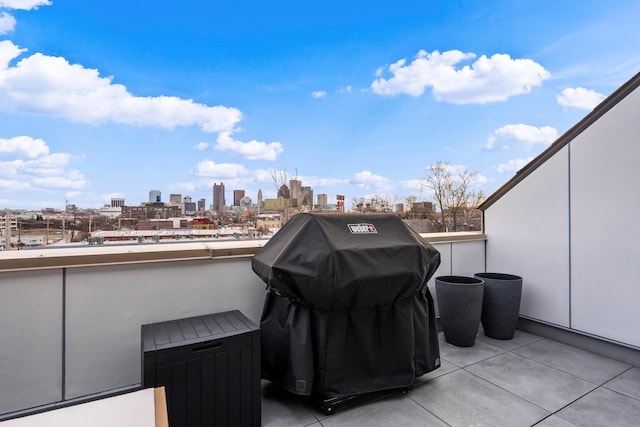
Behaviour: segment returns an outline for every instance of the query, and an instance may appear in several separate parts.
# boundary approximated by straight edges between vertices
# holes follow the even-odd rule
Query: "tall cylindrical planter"
[[[441,325],[447,342],[460,347],[469,347],[474,345],[480,323],[484,290],[484,283],[482,279],[463,276],[441,276],[435,278],[435,286]]]
[[[484,291],[484,296],[481,320],[485,335],[492,338],[504,340],[508,340],[513,338],[518,322],[522,289],[522,277],[516,275],[500,273],[477,273],[473,276],[485,282]]]

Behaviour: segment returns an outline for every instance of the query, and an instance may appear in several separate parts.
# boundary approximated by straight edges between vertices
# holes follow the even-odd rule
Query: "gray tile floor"
[[[577,426],[640,426],[640,368],[518,330],[512,340],[504,341],[491,339],[480,333],[473,348],[461,348],[448,344],[440,333],[440,351],[442,367],[418,379],[412,390],[406,394],[395,392],[385,397],[326,416],[309,400],[286,392],[272,383],[263,381],[262,426],[326,426],[534,426],[552,427]]]

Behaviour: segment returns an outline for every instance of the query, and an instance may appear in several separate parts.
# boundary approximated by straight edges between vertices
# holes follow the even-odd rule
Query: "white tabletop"
[[[11,420],[0,422],[1,427],[55,427],[59,426],[70,427],[90,426],[95,427],[156,427],[156,422],[154,388],[149,388],[134,392],[58,409]]]

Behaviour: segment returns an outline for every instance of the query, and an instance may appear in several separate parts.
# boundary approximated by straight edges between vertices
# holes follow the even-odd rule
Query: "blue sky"
[[[334,202],[336,194],[344,194],[348,207],[354,198],[382,195],[398,202],[409,196],[430,201],[430,195],[420,187],[428,166],[442,160],[478,173],[475,185],[488,196],[640,69],[639,2],[631,0],[605,1],[344,1],[327,0],[320,2],[217,0],[154,1],[0,0],[0,208],[64,208],[65,200],[84,208],[98,208],[121,196],[132,206],[148,200],[149,190],[160,190],[166,202],[172,192],[212,202],[212,183],[224,181],[229,202],[234,189],[243,189],[255,202],[259,188],[266,198],[276,196],[271,172],[285,170]]]

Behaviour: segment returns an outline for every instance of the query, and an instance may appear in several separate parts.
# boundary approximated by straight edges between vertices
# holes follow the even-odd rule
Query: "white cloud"
[[[20,160],[11,160],[13,161],[0,162],[0,176],[11,176],[18,175],[20,168],[24,165],[24,161]]]
[[[348,179],[338,178],[331,178],[309,177],[300,178],[306,186],[307,185],[314,187],[324,187],[346,185],[350,182]]]
[[[549,145],[558,138],[558,133],[556,129],[548,126],[538,127],[522,124],[509,124],[501,127],[495,130],[488,137],[484,148],[489,150],[497,148],[499,142],[502,149],[510,149],[509,142],[523,143],[526,149],[530,149],[533,145],[540,144],[545,146]]]
[[[26,49],[22,49],[15,45],[10,41],[4,40],[0,42],[0,76],[7,72],[9,68],[9,62],[20,55],[22,53],[26,51]],[[4,81],[1,85],[4,86]],[[0,83],[2,80],[0,78]]]
[[[65,58],[49,56],[37,53],[22,59],[14,66],[10,66],[9,62],[25,52],[10,41],[0,41],[0,111],[48,115],[65,118],[82,123],[97,124],[112,122],[138,126],[151,126],[172,129],[178,126],[187,126],[198,125],[204,132],[231,132],[242,119],[242,113],[234,108],[219,106],[210,107],[190,100],[167,96],[149,97],[138,97],[129,93],[124,85],[112,83],[112,77],[100,77],[98,70],[85,68],[78,64],[70,64]]]
[[[111,122],[137,126],[149,126],[172,129],[178,126],[199,126],[203,132],[219,133],[216,149],[236,152],[248,159],[275,160],[284,149],[279,142],[267,143],[256,141],[244,142],[233,139],[232,134],[238,130],[237,125],[242,119],[242,114],[238,109],[222,106],[209,106],[197,103],[192,100],[168,96],[140,97],[130,94],[124,85],[112,83],[112,77],[100,77],[98,70],[85,68],[78,64],[70,64],[66,59],[37,53],[19,60],[14,67],[10,63],[26,51],[7,40],[0,41],[0,112],[46,115],[64,118],[81,123],[100,124]],[[202,150],[209,146],[201,143],[194,148]]]
[[[604,95],[592,90],[580,87],[575,88],[567,88],[562,91],[560,95],[557,95],[557,101],[559,105],[566,107],[590,110],[597,106],[601,102],[605,99]]]
[[[350,85],[347,86],[343,88],[340,88],[338,91],[338,93],[352,93],[353,87]]]
[[[274,169],[257,169],[253,172],[258,182],[273,182],[272,176],[273,170]]]
[[[401,181],[400,184],[402,188],[417,190],[421,190],[423,186],[423,181],[421,180],[413,179],[415,180],[411,180]]]
[[[225,163],[218,164],[211,160],[206,159],[199,162],[194,173],[198,176],[202,176],[216,178],[233,178],[247,174],[247,170],[244,166],[239,164]]]
[[[206,142],[200,142],[194,146],[194,149],[201,151],[202,151],[206,150],[209,146],[210,145]]]
[[[11,32],[15,29],[16,22],[15,18],[11,15],[4,12],[0,13],[0,34],[7,34]]]
[[[21,155],[32,159],[49,154],[49,148],[42,139],[37,139],[27,136],[20,136],[7,139],[0,138],[0,155],[6,154],[17,155]]]
[[[488,178],[486,176],[479,173],[477,173],[473,182],[474,185],[479,186],[486,184],[488,182]]]
[[[421,50],[410,64],[406,64],[406,59],[401,59],[387,68],[393,76],[387,79],[380,77],[371,84],[373,92],[380,95],[390,95],[407,94],[413,96],[421,96],[427,87],[431,87],[436,100],[457,104],[475,103],[480,104],[505,100],[514,95],[529,93],[533,87],[541,85],[543,81],[550,77],[550,73],[539,64],[529,59],[512,59],[508,54],[495,54],[489,58],[483,55],[470,65],[456,68],[458,63],[477,57],[472,53],[465,53],[455,50],[443,52],[435,51],[431,53]]]
[[[487,178],[483,175],[482,175],[475,171],[470,170],[466,165],[460,165],[446,164],[445,167],[446,170],[451,173],[452,179],[457,180],[460,175],[464,175],[475,174],[475,178],[472,183],[478,184],[482,184],[487,182]]]
[[[514,173],[518,171],[532,160],[533,160],[533,157],[530,157],[526,159],[514,159],[510,160],[506,163],[501,164],[496,168],[499,173],[509,172]]]
[[[88,186],[89,182],[80,171],[68,168],[71,163],[78,163],[84,160],[84,155],[74,155],[67,153],[51,153],[45,141],[27,136],[20,136],[7,139],[0,137],[0,156],[11,159],[6,161],[0,161],[0,176],[11,178],[3,180],[0,186],[6,192],[17,192],[25,189],[44,190],[53,188],[58,189],[80,189]],[[19,159],[15,157],[24,157],[28,160]]]
[[[31,189],[30,183],[19,180],[6,180],[0,179],[0,188],[6,191],[22,191],[26,190]]]
[[[353,176],[353,182],[360,188],[366,190],[373,188],[379,190],[388,190],[390,187],[390,180],[385,177],[371,173],[370,171],[364,170],[365,171],[356,172]]]
[[[282,153],[284,150],[280,142],[267,143],[254,140],[247,142],[243,142],[233,139],[230,132],[220,132],[217,140],[216,149],[222,151],[229,151],[237,153],[243,157],[250,160],[268,160],[272,161],[277,159],[278,155]]]
[[[19,10],[29,10],[36,9],[40,6],[47,6],[53,3],[49,0],[0,0],[0,8],[14,9]]]
[[[76,170],[71,170],[63,175],[33,178],[33,183],[42,187],[64,189],[64,188],[79,189],[86,188],[89,184],[80,171]]]
[[[25,172],[38,175],[55,175],[63,173],[66,166],[73,161],[79,162],[83,160],[84,156],[76,156],[66,153],[53,153],[36,159],[25,162],[22,168]]]
[[[339,186],[345,186],[349,184],[349,179],[339,178],[326,178],[314,176],[300,176],[300,175],[296,178],[301,181],[302,181],[305,186],[310,186],[314,188],[324,187]],[[272,177],[270,175],[267,179],[272,181]]]
[[[0,9],[27,10],[37,9],[40,6],[46,6],[52,4],[50,0],[0,0]],[[10,14],[3,11],[0,15],[0,35],[9,33],[15,30],[16,23],[16,19]]]
[[[447,168],[452,174],[452,178],[457,181],[460,174],[468,175],[466,174],[474,173],[475,175],[471,185],[479,186],[486,183],[488,180],[485,176],[477,172],[471,171],[464,165],[448,165]]]
[[[312,97],[317,99],[321,98],[325,98],[327,96],[327,92],[325,91],[313,91],[311,95]]]
[[[487,150],[492,150],[496,148],[496,137],[493,133],[487,137],[487,141],[483,148]],[[509,149],[509,145],[504,145],[503,144],[502,149]]]

